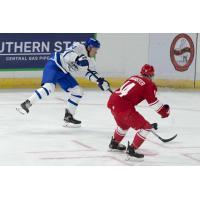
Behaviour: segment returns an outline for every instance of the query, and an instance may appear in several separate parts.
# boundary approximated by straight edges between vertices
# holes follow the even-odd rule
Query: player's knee
[[[138,132],[138,136],[139,134],[142,138],[146,139],[147,135],[148,137],[149,131],[148,130],[142,129]]]
[[[140,130],[139,135],[140,135],[144,138],[146,138],[149,133],[149,132],[152,128],[152,126],[149,122],[145,122],[147,123],[144,123]]]
[[[46,89],[49,93],[49,94],[54,92],[55,88],[55,85],[52,83],[45,83],[42,87]]]
[[[125,129],[118,126],[116,130],[117,130],[117,132],[121,135],[126,135],[126,134],[128,131],[128,129]]]
[[[84,93],[82,88],[79,86],[74,87],[71,91],[71,94],[74,95],[82,97]]]

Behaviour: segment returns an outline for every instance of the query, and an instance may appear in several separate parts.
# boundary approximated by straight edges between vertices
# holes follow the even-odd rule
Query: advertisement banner
[[[10,69],[15,70],[19,69],[30,70],[34,70],[38,69],[43,68],[49,57],[51,53],[55,51],[58,52],[63,52],[67,48],[75,41],[83,42],[90,37],[94,37],[94,33],[0,33],[0,70],[8,70]]]
[[[194,80],[196,71],[196,42],[197,34],[193,33],[192,34],[164,33],[150,33],[149,50],[149,63],[155,66],[156,70],[156,78],[165,79],[171,79]]]

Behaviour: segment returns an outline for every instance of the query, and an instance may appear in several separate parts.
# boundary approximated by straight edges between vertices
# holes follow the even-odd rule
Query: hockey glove
[[[165,104],[158,112],[158,114],[160,114],[162,118],[167,118],[168,117],[170,113],[170,109],[169,105]]]
[[[107,81],[103,78],[98,78],[97,81],[97,83],[100,89],[104,91],[108,91],[106,90],[110,89],[110,85],[108,81]]]
[[[81,55],[77,57],[75,61],[76,64],[81,67],[85,67],[89,66],[89,62],[86,56],[82,55]]]

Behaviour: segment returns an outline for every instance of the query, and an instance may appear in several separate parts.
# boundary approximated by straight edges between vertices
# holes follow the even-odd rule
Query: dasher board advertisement
[[[68,48],[72,43],[76,41],[83,42],[89,38],[94,37],[94,33],[0,33],[0,70],[7,69],[28,69],[36,69],[44,67],[44,66],[52,52],[56,51],[57,52],[61,52]]]

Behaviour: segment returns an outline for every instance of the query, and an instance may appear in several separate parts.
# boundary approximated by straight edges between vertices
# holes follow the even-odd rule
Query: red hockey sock
[[[137,149],[142,145],[146,138],[145,138],[138,133],[140,132],[137,132],[135,136],[132,144],[130,145],[133,147],[136,149]]]
[[[114,133],[114,140],[119,143],[121,142],[125,135],[125,133],[120,133],[120,132],[117,127]],[[121,132],[122,132],[122,131],[121,130]],[[124,130],[124,132],[125,132],[125,131]]]

